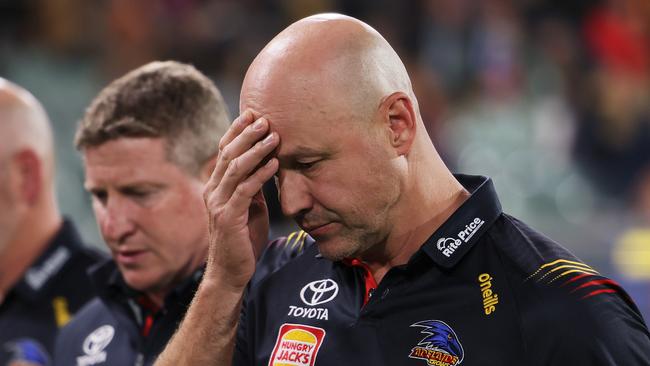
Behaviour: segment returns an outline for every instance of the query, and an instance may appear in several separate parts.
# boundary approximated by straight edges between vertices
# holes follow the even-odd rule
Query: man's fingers
[[[220,168],[225,170],[229,164],[233,159],[237,158],[248,150],[268,132],[268,121],[261,117],[252,124],[248,126],[227,145],[220,151],[218,160],[217,161],[217,165],[221,165]]]
[[[218,145],[218,150],[219,154],[217,159],[217,163],[214,168],[210,177],[206,184],[204,191],[204,200],[207,201],[209,193],[215,189],[219,182],[225,168],[218,166],[219,159],[222,159],[222,150],[252,122],[254,118],[252,111],[247,109],[235,119],[224,135],[221,138]]]
[[[218,202],[224,202],[229,200],[239,185],[251,175],[254,175],[254,170],[258,167],[265,157],[271,153],[277,146],[279,142],[279,138],[276,133],[271,133],[261,141],[259,141],[251,148],[236,158],[230,161],[216,191]]]
[[[237,136],[249,125],[255,120],[254,114],[251,110],[247,109],[239,116],[234,120],[230,127],[227,131],[222,137],[219,142],[219,150],[221,150],[233,140]]]
[[[220,150],[213,172],[206,186],[206,193],[215,189],[220,182],[226,170],[233,160],[238,158],[248,150],[268,132],[269,125],[267,119],[261,118],[251,124],[245,124],[245,122],[239,122],[245,126],[238,135],[234,136],[232,140]]]
[[[268,162],[258,169],[245,180],[236,187],[235,191],[228,203],[228,208],[234,212],[247,212],[253,199],[261,190],[264,183],[270,179],[277,171],[279,164],[277,158],[271,158]]]

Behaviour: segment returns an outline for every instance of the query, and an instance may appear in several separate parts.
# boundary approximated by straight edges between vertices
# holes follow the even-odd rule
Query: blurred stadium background
[[[88,103],[107,82],[153,59],[174,59],[191,63],[215,80],[235,116],[242,77],[256,53],[279,31],[300,17],[331,10],[358,17],[378,29],[398,51],[410,72],[429,134],[453,171],[492,176],[506,211],[521,218],[572,250],[602,273],[613,277],[627,288],[649,320],[650,316],[650,1],[646,0],[417,0],[37,0],[0,0],[0,74],[30,90],[43,102],[55,126],[58,158],[58,188],[62,210],[80,224],[86,241],[102,246],[90,207],[90,199],[83,189],[83,170],[72,143],[76,124]],[[277,214],[273,214],[274,234],[284,234],[291,226]]]

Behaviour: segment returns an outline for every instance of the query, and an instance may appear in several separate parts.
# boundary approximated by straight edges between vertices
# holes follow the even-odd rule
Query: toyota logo
[[[311,282],[301,289],[300,296],[305,305],[314,306],[329,302],[337,296],[339,290],[338,285],[336,282],[330,279],[324,279]]]

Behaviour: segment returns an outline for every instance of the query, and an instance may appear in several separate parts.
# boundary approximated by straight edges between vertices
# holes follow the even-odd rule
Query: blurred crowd
[[[235,117],[242,78],[253,57],[272,36],[294,20],[317,12],[335,11],[358,17],[375,27],[397,50],[409,70],[429,134],[453,171],[492,176],[505,209],[559,240],[599,270],[623,282],[645,313],[650,318],[650,1],[644,0],[561,1],[557,0],[373,0],[0,0],[0,74],[32,91],[43,102],[55,125],[58,160],[58,189],[63,211],[75,219],[89,241],[100,243],[83,186],[83,172],[72,143],[75,127],[90,99],[109,81],[153,59],[172,59],[191,63],[215,80]],[[284,234],[290,225],[280,216],[277,206],[272,204],[275,234]]]

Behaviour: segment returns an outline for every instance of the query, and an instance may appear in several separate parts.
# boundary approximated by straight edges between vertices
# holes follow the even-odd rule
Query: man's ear
[[[385,120],[388,124],[390,141],[391,145],[396,149],[398,155],[404,155],[408,154],[410,150],[415,137],[417,123],[412,101],[409,96],[402,92],[395,92],[384,99],[381,107]]]
[[[12,156],[13,172],[16,178],[12,180],[12,184],[16,184],[12,188],[16,192],[23,202],[32,207],[38,203],[44,177],[42,161],[34,151],[29,149],[25,149],[18,152]]]

